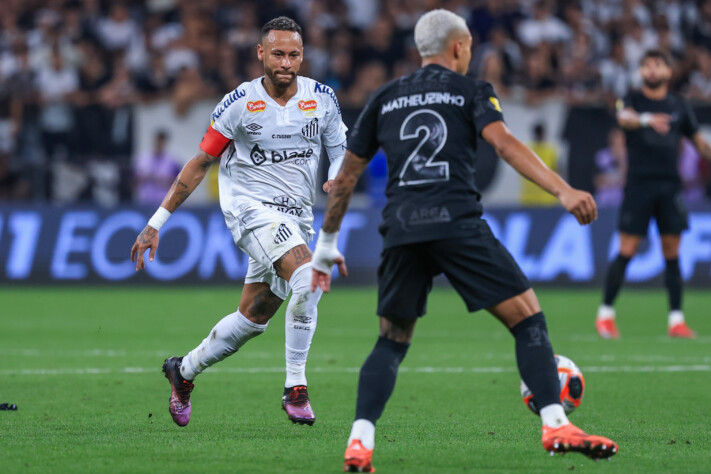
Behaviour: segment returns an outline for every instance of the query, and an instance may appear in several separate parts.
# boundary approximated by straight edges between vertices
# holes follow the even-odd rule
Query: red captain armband
[[[201,141],[199,148],[209,155],[216,157],[220,157],[230,144],[233,141],[225,137],[211,126],[209,126]]]

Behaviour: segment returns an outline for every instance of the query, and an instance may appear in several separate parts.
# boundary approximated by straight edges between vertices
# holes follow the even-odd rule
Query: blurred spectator
[[[684,198],[685,203],[690,204],[698,203],[703,201],[705,197],[705,190],[706,184],[704,179],[704,175],[701,171],[701,157],[691,142],[687,139],[683,139],[679,159],[679,173],[682,181]]]
[[[522,43],[529,48],[534,48],[545,42],[552,44],[559,44],[570,40],[572,36],[571,28],[561,20],[553,15],[550,1],[545,0],[538,0],[535,4],[532,17],[521,21],[518,31],[518,35]]]
[[[125,50],[129,45],[133,41],[137,38],[139,31],[137,24],[130,18],[128,8],[122,2],[116,2],[112,5],[109,17],[98,21],[97,30],[103,44],[107,49],[112,51],[119,50]]]
[[[74,126],[74,115],[71,102],[71,95],[79,89],[79,82],[76,70],[66,65],[60,51],[55,48],[50,64],[40,69],[37,80],[37,84],[40,95],[41,105],[40,122],[42,133],[42,138],[47,156],[51,159],[65,159],[69,158],[70,134]]]
[[[343,97],[343,103],[348,106],[359,108],[363,107],[372,94],[382,85],[384,84],[387,78],[387,72],[385,66],[379,62],[371,62],[358,68],[356,77],[354,83],[348,90]]]
[[[614,98],[620,98],[624,96],[632,84],[632,76],[627,67],[625,60],[625,54],[623,45],[617,41],[612,46],[609,58],[603,59],[599,64],[598,70],[601,80],[601,84],[604,92]]]
[[[533,126],[533,141],[528,145],[550,169],[556,170],[558,166],[558,151],[553,143],[547,141],[547,132],[545,124],[541,122]],[[525,178],[521,178],[521,204],[528,206],[553,206],[558,203],[557,198]]]
[[[711,100],[711,52],[704,48],[699,48],[697,54],[696,59],[698,66],[698,70],[693,72],[690,77],[688,94],[689,93],[689,98],[706,101]]]
[[[138,156],[134,161],[134,193],[136,201],[140,204],[155,206],[160,204],[181,169],[178,159],[167,151],[166,147],[169,136],[165,130],[158,130],[154,136],[153,149]]]
[[[525,81],[525,99],[527,104],[534,105],[550,98],[554,96],[556,92],[555,83],[552,78],[550,63],[546,55],[545,49],[541,48],[531,53],[526,60]]]
[[[17,171],[11,168],[11,157],[9,153],[0,151],[0,202],[5,201],[10,201],[26,199],[30,197],[30,185],[28,181],[22,178],[21,174]]]
[[[595,186],[595,199],[599,207],[614,206],[619,206],[622,200],[627,168],[627,153],[624,133],[620,128],[615,128],[608,134],[608,146],[598,151],[595,156],[595,163],[597,171],[594,182]]]

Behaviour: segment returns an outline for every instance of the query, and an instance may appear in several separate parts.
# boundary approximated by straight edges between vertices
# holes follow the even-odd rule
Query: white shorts
[[[284,214],[267,208],[261,205],[241,209],[245,211],[236,219],[226,219],[227,224],[231,231],[236,244],[249,256],[249,264],[244,283],[252,283],[261,282],[269,284],[271,291],[278,297],[284,300],[288,297],[290,290],[288,282],[278,276],[272,264],[279,259],[290,250],[300,245],[306,245],[310,238],[309,234],[303,231],[297,223]]]

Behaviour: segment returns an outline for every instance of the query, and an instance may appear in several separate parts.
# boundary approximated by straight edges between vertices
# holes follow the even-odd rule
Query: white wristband
[[[338,231],[331,233],[326,232],[321,230],[318,237],[317,242],[317,246],[326,249],[333,249],[337,248],[337,244],[339,232]]]
[[[648,113],[643,113],[639,115],[639,123],[641,127],[648,127],[650,124],[652,118],[652,114],[647,112]]]
[[[161,206],[150,219],[147,225],[155,229],[156,230],[160,230],[165,223],[171,215],[172,213],[163,207]]]

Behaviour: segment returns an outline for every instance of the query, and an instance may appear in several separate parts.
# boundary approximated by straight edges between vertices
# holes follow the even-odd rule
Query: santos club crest
[[[311,138],[319,134],[318,119],[314,118],[307,123],[302,129],[302,135],[307,138]]]

